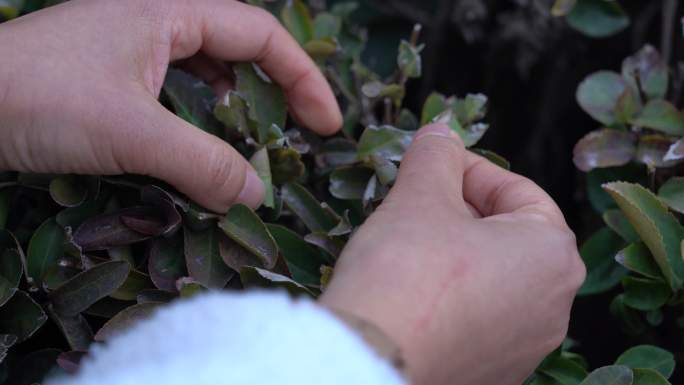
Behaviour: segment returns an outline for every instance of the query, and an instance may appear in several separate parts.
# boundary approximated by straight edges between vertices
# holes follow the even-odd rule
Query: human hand
[[[523,382],[545,355],[560,345],[566,334],[570,309],[576,291],[584,280],[585,270],[577,251],[574,235],[568,228],[560,211],[548,195],[531,181],[507,171],[464,149],[461,141],[444,125],[433,125],[422,129],[404,157],[396,184],[382,204],[352,238],[338,261],[332,281],[321,298],[323,305],[355,314],[379,326],[402,347],[409,375],[415,384],[517,385]]]
[[[321,134],[333,134],[341,125],[341,114],[331,90],[316,66],[273,16],[261,9],[231,0],[73,0],[0,25],[0,38],[5,53],[0,60],[0,169],[42,173],[115,174],[130,173],[150,175],[167,181],[199,203],[212,210],[224,211],[236,201],[255,207],[262,201],[264,187],[249,164],[225,142],[196,128],[164,109],[157,101],[169,63],[185,59],[184,66],[221,92],[231,87],[231,72],[224,62],[254,61],[285,90],[292,114],[304,125]]]

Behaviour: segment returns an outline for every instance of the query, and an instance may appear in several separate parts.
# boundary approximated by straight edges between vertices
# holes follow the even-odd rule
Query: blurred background
[[[591,39],[569,27],[564,18],[555,18],[550,13],[553,0],[361,0],[362,8],[354,14],[359,24],[368,25],[370,38],[364,61],[381,74],[388,75],[394,67],[398,40],[409,37],[414,22],[424,25],[421,42],[427,44],[423,56],[423,78],[409,82],[408,99],[410,109],[417,111],[432,90],[448,95],[482,92],[489,97],[488,121],[492,126],[478,147],[494,150],[511,161],[513,170],[530,178],[547,190],[559,204],[581,242],[602,224],[600,216],[593,211],[585,196],[585,174],[575,168],[572,161],[573,145],[584,135],[599,125],[582,111],[575,100],[576,87],[586,75],[601,69],[619,70],[622,60],[649,43],[662,50],[662,44],[671,44],[671,63],[679,62],[683,53],[681,33],[681,14],[675,15],[663,11],[663,1],[621,1],[631,18],[630,28],[610,38]],[[632,340],[620,331],[607,306],[617,291],[602,295],[579,298],[576,303],[569,336],[581,342],[575,351],[586,356],[593,367],[611,364],[624,349],[639,343],[653,343],[664,347],[680,345],[684,338],[678,330],[659,330],[638,340]],[[661,43],[661,30],[665,19],[674,19],[676,40],[669,43]],[[680,368],[671,380],[673,384],[684,383],[684,371]]]

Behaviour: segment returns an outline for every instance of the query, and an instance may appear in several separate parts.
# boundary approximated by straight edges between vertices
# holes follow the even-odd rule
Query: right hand
[[[459,138],[445,125],[433,125],[421,129],[404,157],[396,184],[384,202],[350,240],[336,267],[333,279],[321,299],[323,305],[352,313],[377,325],[399,344],[406,360],[408,373],[415,384],[516,385],[523,382],[545,355],[560,345],[566,335],[571,304],[585,276],[585,268],[578,254],[574,235],[567,226],[559,209],[547,194],[530,180],[507,171],[465,150]]]

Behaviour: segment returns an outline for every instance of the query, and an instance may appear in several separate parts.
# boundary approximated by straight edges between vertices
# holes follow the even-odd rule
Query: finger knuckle
[[[207,168],[208,182],[208,188],[213,192],[217,192],[223,203],[228,204],[236,199],[245,181],[245,171],[241,161],[235,156],[224,149],[219,149],[213,151],[208,158]]]

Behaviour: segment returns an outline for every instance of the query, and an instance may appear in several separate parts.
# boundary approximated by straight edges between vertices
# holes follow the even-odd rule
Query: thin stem
[[[677,16],[678,0],[663,0],[661,31],[661,51],[664,62],[669,65],[672,55],[672,49],[675,21]]]

